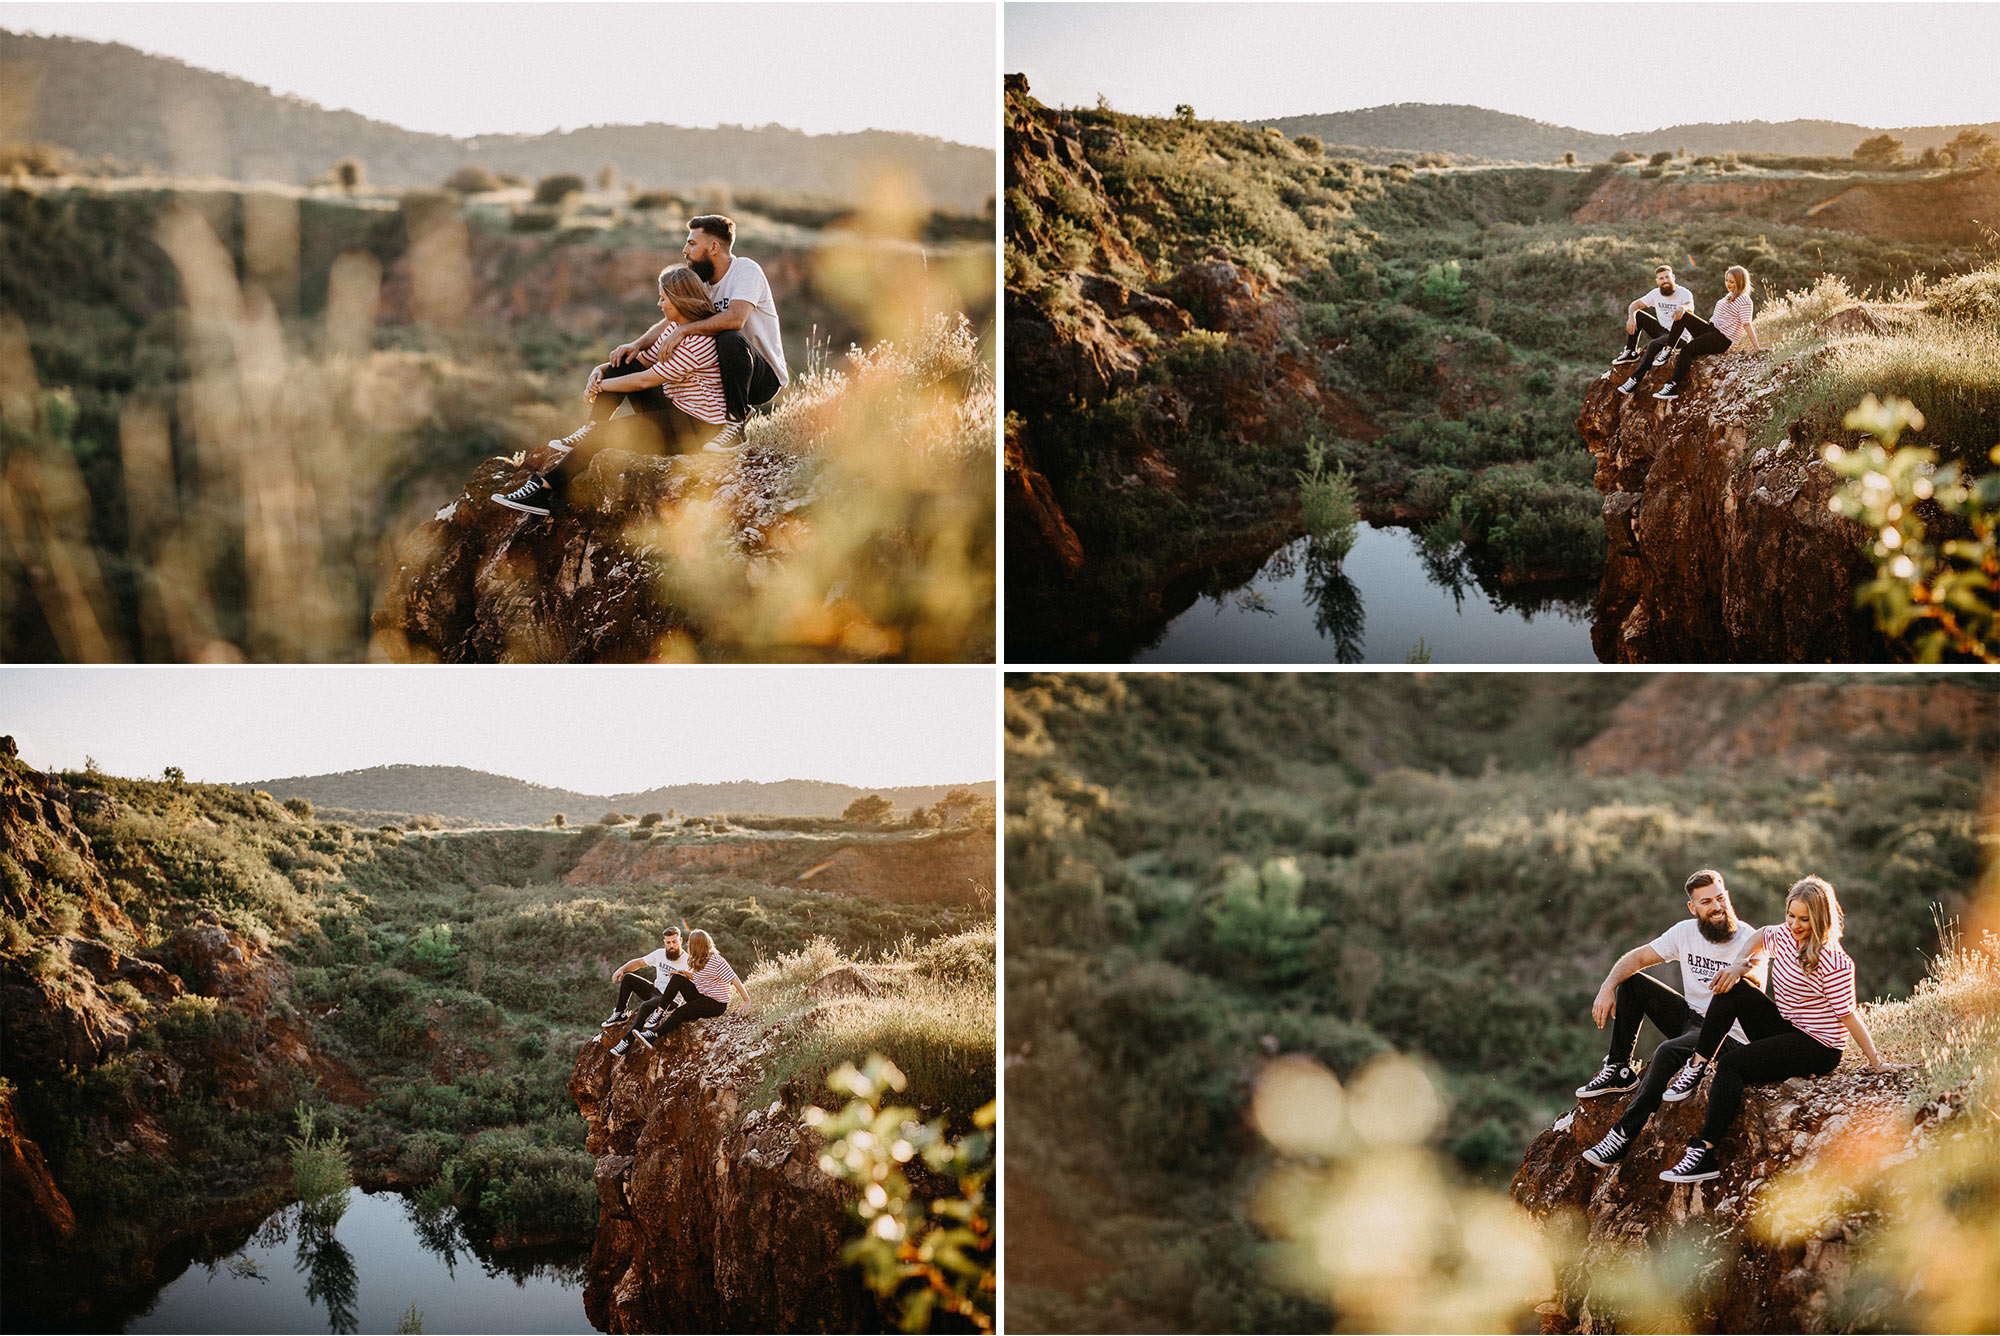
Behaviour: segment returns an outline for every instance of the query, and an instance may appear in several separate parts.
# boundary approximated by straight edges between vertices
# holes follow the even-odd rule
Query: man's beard
[[[713,262],[706,258],[689,261],[689,267],[693,273],[705,283],[713,283],[715,276],[715,267]]]
[[[1739,924],[1732,912],[1719,926],[1708,918],[1697,917],[1698,929],[1705,938],[1713,942],[1727,942],[1737,931]]]

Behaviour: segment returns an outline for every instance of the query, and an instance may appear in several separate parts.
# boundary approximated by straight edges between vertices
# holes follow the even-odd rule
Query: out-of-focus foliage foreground
[[[1006,699],[1008,1325],[1015,1330],[1325,1330],[1327,1325],[1444,1330],[1526,1318],[1474,1302],[1479,1275],[1532,1278],[1519,1234],[1493,1211],[1529,1140],[1554,1120],[1604,1056],[1589,1001],[1613,959],[1686,915],[1683,879],[1700,865],[1724,870],[1741,918],[1778,922],[1784,888],[1807,871],[1827,876],[1842,893],[1863,999],[1908,997],[1940,947],[1932,915],[1964,916],[1980,870],[1982,768],[1996,751],[1994,702],[1980,678],[1656,678],[1620,675],[1077,675],[1014,675]],[[1325,1283],[1284,1285],[1290,1254],[1249,1222],[1268,1218],[1271,1115],[1251,1111],[1252,1090],[1277,1057],[1331,1071],[1348,1090],[1347,1115],[1304,1138],[1362,1135],[1356,1175],[1424,1160],[1424,1183],[1468,1241],[1456,1268],[1381,1291],[1347,1289],[1348,1310],[1331,1311]],[[1971,688],[1970,727],[1943,727],[1905,692]],[[1342,1219],[1341,1241],[1322,1235],[1319,1263],[1337,1275],[1338,1253],[1399,1222]],[[1865,738],[1835,718],[1863,692],[1886,692]],[[1733,766],[1672,764],[1707,747]]]
[[[757,640],[755,628],[786,624],[782,603],[828,604],[853,584],[884,633],[870,641],[889,657],[980,658],[992,655],[992,247],[978,240],[924,242],[925,210],[909,182],[885,178],[867,205],[839,217],[661,191],[642,193],[607,180],[545,205],[521,190],[370,192],[359,164],[348,186],[176,188],[161,179],[18,181],[0,194],[0,653],[8,660],[357,660],[370,655],[369,620],[398,544],[453,496],[480,462],[566,433],[582,420],[581,386],[590,366],[655,320],[653,275],[678,257],[688,215],[719,204],[739,212],[738,253],[756,258],[772,277],[795,380],[751,442],[817,478],[840,505],[800,512],[784,558],[748,574],[697,567],[663,573],[662,587],[693,605],[751,583],[759,613],[682,652],[708,657],[812,657],[845,650]],[[868,482],[869,507],[850,503],[855,479]],[[873,350],[849,367],[848,348]]]

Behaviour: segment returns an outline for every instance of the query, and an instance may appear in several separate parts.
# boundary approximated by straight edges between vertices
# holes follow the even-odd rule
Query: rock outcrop
[[[790,461],[754,447],[731,456],[644,457],[606,448],[569,487],[562,507],[550,518],[532,517],[493,503],[490,496],[515,489],[544,461],[540,446],[523,460],[495,456],[480,466],[458,497],[402,544],[374,619],[376,656],[398,661],[487,662],[630,662],[689,657],[688,648],[704,634],[699,617],[672,599],[663,555],[721,540],[734,557],[749,560],[767,556],[765,537],[802,502]]]
[[[592,1324],[605,1331],[851,1331],[887,1329],[888,1314],[839,1255],[853,1228],[848,1191],[818,1168],[819,1138],[776,1103],[753,1104],[762,1059],[778,1032],[732,1014],[682,1027],[651,1050],[637,1045],[627,1057],[613,1057],[608,1041],[585,1044],[568,1086],[588,1124],[587,1148],[597,1157],[596,1180],[602,1206],[584,1296]]]
[[[1709,176],[1651,180],[1627,173],[1607,173],[1574,215],[1579,222],[1703,221],[1731,214],[1907,242],[1978,244],[1983,224],[2000,215],[2000,170],[1977,168],[1961,171],[1834,180],[1816,176]]]
[[[1598,659],[1613,663],[1794,662],[1871,662],[1890,657],[1868,615],[1855,607],[1855,590],[1873,574],[1858,527],[1827,509],[1841,481],[1817,455],[1818,442],[1790,442],[1751,451],[1751,434],[1769,418],[1768,403],[1784,382],[1759,353],[1729,354],[1697,360],[1677,402],[1655,401],[1645,389],[1629,397],[1617,393],[1613,378],[1599,379],[1587,393],[1576,425],[1596,461],[1595,483],[1602,496],[1608,548],[1592,635]]]
[[[661,882],[677,874],[732,872],[772,884],[794,882],[825,891],[912,903],[976,903],[976,887],[992,888],[996,872],[991,830],[957,830],[897,838],[843,839],[808,838],[641,842],[609,835],[588,847],[563,879],[572,886],[591,886]]]
[[[1872,1075],[1851,1065],[1826,1078],[1750,1088],[1734,1128],[1718,1147],[1725,1170],[1720,1178],[1700,1184],[1669,1184],[1658,1179],[1701,1128],[1706,1087],[1684,1103],[1664,1105],[1620,1163],[1604,1170],[1581,1159],[1581,1153],[1603,1135],[1625,1105],[1619,1097],[1585,1100],[1532,1143],[1510,1189],[1514,1200],[1556,1232],[1576,1239],[1577,1250],[1558,1276],[1558,1293],[1540,1308],[1544,1332],[1618,1331],[1646,1299],[1641,1276],[1673,1249],[1680,1260],[1682,1288],[1664,1299],[1678,1306],[1674,1330],[1819,1332],[1833,1322],[1858,1248],[1881,1223],[1877,1214],[1842,1194],[1828,1193],[1811,1216],[1783,1232],[1750,1227],[1753,1217],[1790,1172],[1809,1174],[1864,1154],[1892,1163],[1922,1154],[1949,1115],[1949,1106],[1928,1108],[1912,1123],[1903,1113],[1905,1074]]]

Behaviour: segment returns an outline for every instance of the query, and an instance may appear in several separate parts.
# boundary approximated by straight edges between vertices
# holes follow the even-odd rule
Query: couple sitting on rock
[[[1721,873],[1702,868],[1685,883],[1692,918],[1679,921],[1655,939],[1620,956],[1596,995],[1591,1014],[1600,1029],[1610,1022],[1611,1049],[1599,1074],[1575,1092],[1580,1100],[1639,1090],[1616,1123],[1581,1156],[1594,1166],[1609,1167],[1622,1160],[1659,1104],[1685,1101],[1713,1071],[1703,1128],[1675,1163],[1657,1176],[1668,1182],[1700,1182],[1721,1176],[1718,1148],[1740,1109],[1744,1087],[1829,1074],[1841,1062],[1847,1037],[1857,1040],[1873,1073],[1902,1069],[1882,1059],[1856,1006],[1854,963],[1840,947],[1843,917],[1832,885],[1812,875],[1790,887],[1783,924],[1757,928],[1736,919]],[[1641,1023],[1649,1018],[1665,1037],[1642,1079],[1633,1055]],[[1683,992],[1677,992],[1640,971],[1670,959],[1680,961]]]
[[[1742,265],[1732,266],[1725,273],[1726,295],[1715,303],[1710,321],[1694,314],[1695,295],[1688,289],[1677,284],[1671,267],[1663,264],[1655,270],[1656,287],[1628,305],[1625,348],[1613,363],[1614,367],[1636,362],[1639,366],[1617,389],[1629,397],[1649,371],[1680,349],[1673,372],[1665,385],[1652,396],[1658,400],[1676,400],[1695,358],[1738,349],[1757,350],[1761,347],[1751,317],[1750,274]],[[1636,347],[1642,332],[1651,339],[1642,353]]]
[[[606,1033],[626,1021],[625,1009],[629,1000],[639,999],[625,1034],[610,1051],[622,1057],[635,1041],[646,1048],[689,1021],[725,1014],[732,986],[748,1005],[749,995],[731,966],[714,947],[710,934],[698,929],[689,935],[683,952],[680,928],[665,928],[661,947],[619,967],[611,976],[619,985],[616,1004],[599,1029]],[[639,971],[652,965],[656,979],[649,983]]]
[[[770,283],[756,261],[732,255],[736,224],[724,215],[701,215],[690,220],[682,263],[660,271],[657,298],[664,317],[639,338],[613,349],[607,362],[594,368],[584,390],[590,421],[569,436],[547,443],[552,456],[524,483],[511,492],[492,494],[497,504],[532,515],[549,516],[568,482],[579,476],[598,452],[609,447],[644,454],[679,454],[701,449],[717,453],[741,444],[750,407],[768,402],[789,380]],[[621,403],[632,405],[628,417],[612,417]]]

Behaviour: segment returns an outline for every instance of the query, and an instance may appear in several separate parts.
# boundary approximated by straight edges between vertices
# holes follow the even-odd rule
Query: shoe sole
[[[1581,1158],[1594,1166],[1602,1168],[1611,1168],[1623,1158],[1622,1153],[1618,1156],[1605,1159],[1597,1158],[1594,1148],[1582,1153]]]
[[[1662,1093],[1662,1103],[1678,1103],[1690,1098],[1695,1092],[1695,1088],[1691,1088],[1679,1094],[1670,1092]]]
[[[1635,392],[1636,386],[1629,388],[1622,385],[1616,388],[1618,392],[1628,397]]]
[[[551,513],[548,509],[537,508],[513,501],[501,495],[495,494],[491,498],[495,503],[518,512],[543,517],[550,517]]]
[[[1629,1092],[1638,1088],[1641,1082],[1635,1079],[1631,1084],[1622,1086],[1608,1087],[1592,1090],[1585,1088],[1578,1088],[1575,1093],[1577,1098],[1582,1099],[1594,1098],[1609,1095]]]
[[[1719,1178],[1721,1174],[1720,1170],[1710,1172],[1690,1174],[1678,1174],[1672,1171],[1664,1171],[1659,1174],[1659,1180],[1676,1183],[1691,1183],[1709,1181]]]
[[[1672,402],[1678,399],[1679,395],[1666,395],[1656,394],[1652,396],[1656,401]]]

